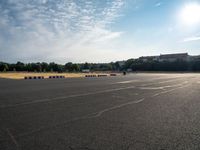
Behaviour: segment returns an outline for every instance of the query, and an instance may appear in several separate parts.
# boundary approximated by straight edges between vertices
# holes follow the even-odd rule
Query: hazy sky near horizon
[[[136,58],[140,56],[155,55],[171,53],[187,52],[192,55],[200,54],[200,0],[0,0],[0,61],[13,62],[19,61],[28,62],[37,62],[39,61],[63,63],[71,61],[74,62],[109,62],[119,60],[125,60],[131,58]]]

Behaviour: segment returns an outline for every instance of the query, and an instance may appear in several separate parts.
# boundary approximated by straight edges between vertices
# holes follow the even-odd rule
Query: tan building
[[[162,55],[162,53],[159,57],[159,61],[161,62],[166,61],[170,62],[179,61],[177,60],[182,61],[189,61],[189,57],[188,53],[178,53],[176,54],[168,54]]]
[[[141,57],[138,59],[144,62],[153,61],[159,61],[159,56],[144,56],[142,57]]]

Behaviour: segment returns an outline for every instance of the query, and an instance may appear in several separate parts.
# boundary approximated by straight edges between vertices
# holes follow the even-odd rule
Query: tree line
[[[118,63],[103,63],[99,64],[91,63],[79,63],[81,64],[69,62],[64,65],[55,63],[54,62],[48,63],[44,62],[40,63],[41,62],[33,63],[22,63],[24,62],[10,63],[0,62],[0,70],[1,72],[12,71],[19,71],[38,72],[80,72],[83,70],[88,69],[91,71],[115,71],[120,70]]]
[[[117,62],[105,63],[75,63],[69,62],[64,65],[55,63],[54,62],[48,63],[44,62],[40,63],[41,62],[35,63],[24,63],[20,62],[14,63],[10,63],[0,62],[0,70],[1,72],[12,71],[18,71],[39,72],[80,72],[85,69],[89,69],[91,71],[143,71],[200,71],[200,60],[190,61],[184,61],[178,60],[173,62],[165,61],[161,62],[157,61],[149,61],[145,62],[139,59],[130,59],[121,63]]]

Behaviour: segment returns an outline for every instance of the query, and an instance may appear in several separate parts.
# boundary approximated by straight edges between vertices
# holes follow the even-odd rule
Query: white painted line
[[[26,136],[37,132],[41,132],[40,131],[45,129],[54,127],[68,123],[81,120],[93,118],[97,118],[101,116],[105,113],[110,111],[124,107],[129,105],[136,104],[143,102],[146,99],[144,98],[134,101],[132,101],[118,105],[108,108],[102,110],[98,112],[90,114],[80,117],[75,118],[71,120],[65,121],[61,123],[55,124],[51,126],[47,126],[41,127],[37,129],[33,130],[30,132],[29,132],[19,135],[21,137]],[[177,89],[184,88],[184,87],[188,87],[190,85],[186,84],[188,85],[184,85],[180,87],[177,87],[173,89],[167,91],[163,91],[153,95],[154,96],[150,96],[153,97],[163,94],[168,93]],[[133,86],[125,88],[113,89],[114,90],[120,90],[130,88],[136,88]],[[103,91],[98,91],[101,92]]]
[[[167,81],[158,82],[158,83],[162,83],[171,82],[175,80],[177,80],[178,76],[177,78],[172,78],[174,79],[169,78],[165,78],[161,77],[159,78],[155,78],[147,80],[146,81],[146,82],[157,81],[158,79],[172,79]],[[142,82],[145,80],[140,80],[136,79],[134,80],[130,80],[117,82],[114,84],[125,84],[135,82]],[[141,85],[144,86],[154,84],[158,84],[156,83],[148,83],[146,84]],[[180,81],[180,78],[179,79]]]
[[[117,82],[117,84],[125,84],[135,82],[139,82],[141,80],[129,80],[125,81]]]
[[[161,90],[165,88],[161,87],[140,87],[140,89],[145,90]]]
[[[48,128],[52,128],[58,126],[63,125],[67,123],[73,122],[81,120],[96,118],[103,116],[101,115],[107,112],[122,108],[123,107],[134,104],[137,104],[142,102],[146,99],[144,98],[134,101],[132,101],[118,105],[108,108],[101,110],[98,112],[97,112],[90,114],[80,117],[75,118],[71,120],[65,121],[61,123],[53,124],[55,125],[45,126],[41,127],[36,129],[29,132],[18,135],[18,137],[22,137],[33,134],[34,133],[39,132]]]
[[[169,90],[157,93],[150,97],[155,97],[160,95],[163,94],[171,92],[175,90],[180,89],[186,87],[190,86],[189,85],[186,85],[179,87]]]
[[[173,79],[171,80],[163,81],[155,83],[149,83],[143,84],[140,86],[146,86],[158,84],[167,83],[180,80],[182,79]]]
[[[27,105],[36,104],[38,103],[51,102],[58,100],[62,100],[70,98],[74,98],[79,97],[92,95],[106,93],[117,91],[125,90],[128,89],[132,89],[136,87],[134,86],[130,86],[126,87],[119,88],[104,90],[95,92],[91,92],[87,93],[79,94],[72,95],[60,97],[48,98],[44,99],[40,99],[28,102],[18,103],[20,104],[8,105],[4,105],[0,106],[0,108],[7,108],[20,106]]]
[[[144,101],[144,98],[140,99],[136,101],[133,101],[122,104],[108,108],[100,111],[95,115],[90,117],[93,118],[100,117],[102,114],[113,110],[118,109],[122,107],[124,107],[128,105],[136,104],[141,102]]]
[[[12,133],[11,133],[9,129],[6,129],[7,133],[11,139],[13,143],[14,143],[17,148],[19,145]]]
[[[140,89],[148,90],[152,90],[163,89],[167,88],[174,87],[182,86],[188,83],[188,81],[184,81],[183,83],[179,84],[169,85],[157,87],[140,87]]]

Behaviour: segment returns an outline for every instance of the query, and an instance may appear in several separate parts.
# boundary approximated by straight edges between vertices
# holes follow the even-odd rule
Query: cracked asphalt
[[[126,76],[91,78],[57,79],[33,80],[16,80],[0,79],[0,150],[200,150],[200,74],[194,74],[190,73],[184,74],[177,74],[173,73],[169,74],[146,74],[130,74]]]

